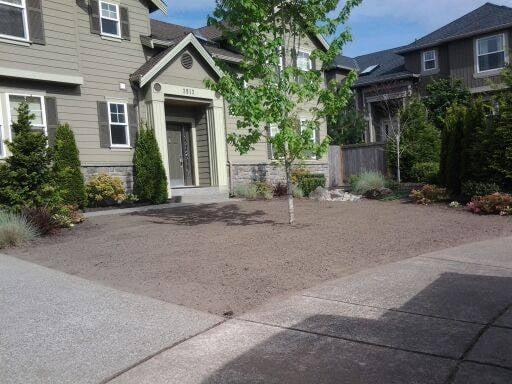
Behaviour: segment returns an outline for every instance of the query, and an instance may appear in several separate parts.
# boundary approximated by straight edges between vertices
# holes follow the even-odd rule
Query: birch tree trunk
[[[400,152],[401,154],[400,147],[400,137],[398,137],[397,140],[397,146],[396,144],[397,150],[397,181],[400,185],[401,181],[400,160]]]

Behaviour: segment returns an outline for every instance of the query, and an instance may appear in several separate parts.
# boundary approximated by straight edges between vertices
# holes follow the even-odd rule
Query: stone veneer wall
[[[91,177],[99,174],[104,173],[108,174],[112,176],[121,178],[125,186],[127,193],[133,193],[133,166],[82,166],[82,171],[84,175],[86,183]]]
[[[232,174],[231,175],[232,189],[238,185],[248,184],[257,181],[265,181],[271,184],[275,185],[281,182],[285,182],[285,174],[284,169],[282,166],[271,164],[232,164],[231,167]],[[301,168],[307,168],[311,173],[318,174],[324,174],[327,181],[329,178],[329,167],[328,163],[314,163],[301,166]]]

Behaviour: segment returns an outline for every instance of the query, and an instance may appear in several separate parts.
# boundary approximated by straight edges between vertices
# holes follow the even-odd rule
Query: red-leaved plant
[[[500,193],[496,193],[484,196],[475,196],[470,203],[466,204],[470,211],[476,214],[499,214],[504,216],[507,215],[512,215],[512,195],[504,193]]]

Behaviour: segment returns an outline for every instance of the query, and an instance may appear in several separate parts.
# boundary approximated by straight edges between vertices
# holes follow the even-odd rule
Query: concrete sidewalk
[[[10,257],[0,255],[0,384],[25,383],[102,383],[149,358],[223,321],[221,318],[168,303],[107,288],[80,278],[55,271]]]
[[[224,323],[157,355],[114,379],[112,383],[205,383],[292,383],[317,383],[378,384],[403,383],[510,384],[512,380],[512,237],[463,246],[379,267],[321,285],[283,301],[278,301]]]

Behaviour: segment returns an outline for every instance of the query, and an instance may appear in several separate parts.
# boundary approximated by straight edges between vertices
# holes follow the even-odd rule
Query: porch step
[[[229,195],[228,191],[223,191],[216,187],[206,187],[204,188],[197,187],[193,188],[180,188],[172,189],[172,201],[182,203],[209,203],[224,202],[229,200]]]

